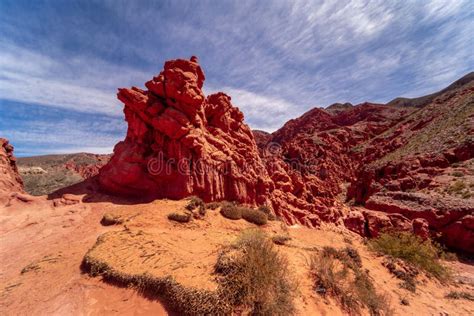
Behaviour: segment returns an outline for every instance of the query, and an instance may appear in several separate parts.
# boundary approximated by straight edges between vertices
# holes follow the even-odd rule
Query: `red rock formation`
[[[300,223],[310,226],[317,226],[320,220],[334,222],[343,217],[343,205],[345,184],[354,180],[358,170],[360,161],[358,157],[357,146],[385,131],[401,120],[408,111],[401,109],[395,109],[379,105],[366,103],[341,111],[337,111],[333,114],[318,108],[313,109],[299,118],[289,121],[280,129],[271,135],[264,147],[263,157],[269,174],[276,186],[272,198],[273,205],[278,214],[290,223]]]
[[[231,98],[223,93],[212,94],[206,98],[201,90],[205,79],[204,74],[195,57],[190,60],[177,60],[167,61],[162,72],[145,84],[148,90],[144,90],[134,87],[130,89],[119,89],[118,97],[125,105],[124,111],[128,126],[126,139],[116,145],[113,156],[108,164],[101,169],[99,176],[100,185],[106,191],[140,197],[179,199],[191,195],[198,195],[206,201],[223,200],[233,200],[250,204],[263,204],[267,201],[272,184],[261,161],[251,130],[244,122],[242,112],[231,104]]]
[[[469,79],[418,104],[416,108],[366,103],[354,106],[350,104],[336,104],[327,110],[316,108],[295,119],[289,121],[280,129],[272,134],[257,131],[253,133],[243,121],[243,114],[231,104],[229,95],[218,93],[205,97],[202,88],[205,76],[196,58],[189,60],[174,60],[166,62],[161,73],[145,84],[147,91],[137,88],[119,89],[118,97],[125,105],[124,111],[128,126],[126,139],[116,145],[112,159],[100,172],[99,179],[102,188],[110,192],[141,197],[178,199],[191,195],[198,195],[206,201],[233,200],[250,204],[268,204],[288,224],[298,223],[314,228],[323,221],[343,223],[350,229],[360,234],[375,237],[382,229],[389,228],[412,231],[426,239],[431,231],[443,233],[442,240],[462,250],[472,251],[472,198],[468,198],[464,206],[448,199],[443,206],[431,195],[423,196],[426,190],[444,189],[435,179],[456,163],[464,164],[474,158],[474,106],[474,81]],[[361,206],[350,209],[347,203]]]
[[[8,143],[8,139],[0,138],[0,202],[2,205],[9,200],[11,193],[24,193],[23,188],[23,182],[18,172],[16,164],[16,159],[13,153],[14,150],[12,145]]]
[[[94,163],[78,163],[74,158],[69,160],[64,164],[64,168],[72,171],[80,175],[84,179],[90,178],[95,176],[99,174],[100,169],[110,160],[111,155],[105,154],[104,155],[98,154],[81,154],[86,156],[91,157]]]

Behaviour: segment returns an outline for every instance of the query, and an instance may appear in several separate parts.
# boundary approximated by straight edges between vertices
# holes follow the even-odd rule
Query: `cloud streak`
[[[316,106],[325,106],[337,102],[387,102],[398,96],[418,96],[439,90],[473,69],[474,2],[470,1],[361,1],[244,1],[234,2],[213,0],[160,2],[104,1],[80,1],[73,3],[50,2],[37,5],[27,1],[2,1],[0,25],[0,102],[13,101],[27,104],[29,108],[44,107],[83,113],[82,118],[92,124],[105,122],[101,118],[116,120],[122,117],[121,106],[115,97],[116,87],[140,86],[160,70],[164,60],[197,55],[206,73],[205,91],[223,91],[231,95],[233,104],[240,107],[251,127],[272,131],[283,125],[288,119],[297,117]],[[15,131],[13,142],[22,143],[21,128],[6,122],[3,130]],[[105,132],[100,129],[90,132],[81,127],[83,137],[101,139]],[[98,147],[115,140],[106,138]],[[124,124],[117,128],[123,134]]]

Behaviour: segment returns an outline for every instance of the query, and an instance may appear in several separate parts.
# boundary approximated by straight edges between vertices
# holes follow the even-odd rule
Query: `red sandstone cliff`
[[[272,184],[261,161],[251,130],[244,122],[242,112],[231,104],[231,97],[221,92],[205,97],[201,89],[205,78],[204,74],[195,57],[190,60],[179,59],[166,62],[161,73],[145,84],[148,90],[143,90],[134,87],[130,89],[119,89],[118,98],[125,104],[124,111],[128,126],[128,131],[125,140],[117,144],[110,162],[100,170],[99,179],[102,188],[110,192],[143,197],[179,199],[193,194],[202,197],[205,201],[222,200],[231,200],[251,204],[264,204],[268,200]]]
[[[2,205],[9,200],[11,193],[23,193],[23,183],[18,171],[16,164],[16,159],[13,153],[14,150],[12,145],[8,143],[8,139],[0,138],[0,204]]]

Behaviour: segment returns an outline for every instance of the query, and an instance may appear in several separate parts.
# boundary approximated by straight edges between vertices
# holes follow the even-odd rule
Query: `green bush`
[[[220,213],[226,218],[233,220],[237,220],[242,218],[242,209],[233,203],[229,202],[224,202],[221,207]]]
[[[290,276],[287,259],[278,253],[271,242],[264,233],[258,230],[247,230],[241,234],[235,244],[227,249],[220,255],[216,264],[216,271],[219,275],[218,280],[224,298],[231,305],[243,308],[243,314],[258,315],[290,315],[294,313],[293,300],[297,289],[294,280]]]
[[[186,223],[191,221],[192,217],[192,213],[190,212],[175,212],[168,214],[168,219],[174,221],[182,223]]]
[[[242,218],[251,223],[253,223],[257,225],[263,225],[267,223],[268,219],[266,214],[258,210],[245,207],[241,207],[240,209],[241,209]]]
[[[439,261],[440,256],[444,251],[436,244],[428,240],[424,241],[419,237],[411,233],[405,232],[384,232],[377,238],[369,241],[369,247],[374,251],[400,259],[413,265],[423,270],[441,280],[447,279],[449,276],[449,272]]]

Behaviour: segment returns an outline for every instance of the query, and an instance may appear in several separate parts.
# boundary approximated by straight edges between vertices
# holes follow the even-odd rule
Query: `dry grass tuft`
[[[285,245],[288,241],[292,240],[290,239],[292,238],[287,235],[276,235],[272,237],[273,244],[274,243],[278,245]]]
[[[216,264],[215,270],[219,275],[218,280],[221,292],[230,305],[243,309],[244,314],[261,315],[289,315],[294,313],[293,299],[296,292],[296,286],[293,280],[289,278],[289,272],[287,260],[276,251],[271,240],[262,232],[258,230],[247,230],[242,233],[234,245],[224,250]]]
[[[457,177],[463,177],[464,175],[464,173],[460,171],[454,171],[452,174],[452,176]]]
[[[190,212],[174,212],[167,215],[168,219],[174,221],[181,223],[186,223],[191,221],[192,217],[192,213]]]
[[[240,207],[242,216],[242,218],[251,223],[253,223],[257,225],[264,225],[267,223],[268,219],[266,214],[258,210],[250,208],[244,207]]]
[[[249,222],[258,225],[263,225],[267,223],[268,219],[267,215],[263,212],[259,210],[250,208],[249,207],[241,206],[231,202],[222,202],[220,211],[221,215],[228,219],[235,220],[244,219]]]
[[[209,202],[211,203],[206,203],[205,206],[206,209],[215,210],[220,207],[221,207],[222,203],[223,202]]]
[[[242,218],[242,210],[238,206],[233,203],[229,202],[223,202],[221,208],[220,213],[226,218],[233,220],[237,220]]]
[[[386,232],[381,234],[378,238],[369,241],[369,247],[374,251],[400,259],[417,267],[440,280],[447,280],[450,276],[449,270],[438,261],[443,252],[443,251],[438,245],[428,240],[424,241],[419,237],[411,233],[405,232]]]
[[[450,291],[446,296],[446,298],[451,299],[463,299],[471,301],[474,301],[474,295],[470,293],[466,292],[458,291]]]
[[[330,295],[337,299],[345,311],[357,314],[361,313],[361,307],[367,308],[371,315],[388,315],[392,314],[390,306],[386,297],[377,293],[373,284],[367,272],[362,270],[360,255],[355,249],[349,247],[341,250],[330,247],[326,247],[317,254],[315,254],[311,257],[310,266],[310,270],[315,282],[315,288],[318,293],[323,296]]]
[[[124,223],[124,219],[120,216],[118,215],[114,215],[109,213],[105,213],[102,218],[100,223],[104,226],[117,225],[122,224]]]
[[[266,214],[269,221],[273,221],[277,219],[276,218],[275,214],[271,211],[270,207],[269,207],[265,205],[262,205],[258,207],[258,209],[259,211],[264,213]]]
[[[206,208],[204,203],[202,199],[198,197],[194,196],[188,197],[189,201],[188,203],[185,207],[185,209],[194,213],[195,210],[197,210],[197,213],[193,215],[195,215],[195,217],[200,218],[204,217],[206,213]]]

